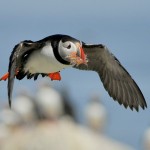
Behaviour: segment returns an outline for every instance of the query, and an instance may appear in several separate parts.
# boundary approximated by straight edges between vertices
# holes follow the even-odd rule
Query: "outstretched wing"
[[[134,107],[138,112],[138,108],[140,105],[143,109],[148,106],[147,105],[144,97],[141,91],[138,86],[127,71],[126,70],[121,64],[117,58],[112,54],[109,51],[104,45],[89,45],[83,44],[83,48],[85,53],[87,56],[89,62],[88,62],[87,66],[85,65],[73,66],[76,68],[84,70],[91,70],[95,71],[99,74],[100,78],[102,81],[105,88],[108,92],[111,97],[119,102],[119,104],[123,104],[126,109],[128,106],[133,110]]]
[[[9,62],[9,66],[8,73],[9,71],[8,84],[8,97],[10,108],[11,106],[11,100],[13,87],[14,83],[14,79],[17,71],[22,67],[24,62],[21,60],[24,60],[25,57],[28,57],[29,54],[33,52],[33,51],[37,49],[37,50],[42,46],[41,43],[29,41],[24,41],[15,46],[10,56]],[[18,75],[18,78],[22,76]]]

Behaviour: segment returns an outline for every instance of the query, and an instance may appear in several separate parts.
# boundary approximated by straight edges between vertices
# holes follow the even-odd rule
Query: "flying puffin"
[[[0,80],[6,80],[8,77],[8,95],[9,105],[11,108],[11,102],[13,86],[15,77],[20,80],[27,76],[27,79],[31,79],[33,77],[35,81],[40,73],[43,77],[48,76],[53,80],[61,80],[60,71],[68,67],[72,67],[83,70],[89,70],[96,71],[100,78],[103,83],[104,87],[112,98],[116,101],[118,101],[120,105],[123,104],[125,108],[130,107],[131,110],[135,109],[138,111],[140,105],[144,110],[147,105],[145,99],[139,87],[119,61],[108,49],[105,45],[99,44],[87,44],[70,36],[66,35],[56,34],[57,35],[52,35],[38,41],[34,41],[26,40],[21,42],[15,46],[10,56],[9,63],[8,73],[1,77]]]

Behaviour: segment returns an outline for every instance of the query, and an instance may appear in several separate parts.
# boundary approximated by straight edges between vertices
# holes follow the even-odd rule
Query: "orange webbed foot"
[[[8,78],[9,74],[9,72],[5,74],[0,78],[0,81],[4,80],[5,82]]]
[[[9,72],[7,72],[7,73],[3,75],[0,79],[0,81],[4,80],[5,82],[7,80],[9,76]],[[19,71],[17,70],[16,69],[16,74],[14,75],[17,75]]]
[[[59,80],[60,81],[61,80],[61,76],[59,72],[54,72],[56,73],[49,73],[48,75],[51,79],[52,80]]]

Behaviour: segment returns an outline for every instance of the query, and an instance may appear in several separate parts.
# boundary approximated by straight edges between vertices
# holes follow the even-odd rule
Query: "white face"
[[[59,43],[58,50],[60,55],[63,59],[67,60],[67,55],[68,57],[71,53],[75,52],[76,54],[78,52],[78,48],[76,44],[78,43],[74,44],[76,43],[74,43],[70,41],[62,42],[61,40]]]

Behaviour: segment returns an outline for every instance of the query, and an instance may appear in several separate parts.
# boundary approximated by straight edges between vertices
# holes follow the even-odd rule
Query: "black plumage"
[[[38,49],[41,48],[42,44],[40,43],[29,41],[25,40],[27,41],[20,42],[18,45],[17,44],[14,48],[10,56],[9,62],[9,66],[8,70],[9,74],[8,81],[8,97],[10,107],[11,105],[11,99],[13,87],[14,81],[14,77],[16,76],[16,78],[20,80],[24,78],[24,77],[28,74],[24,72],[23,67],[25,66],[22,66],[26,63],[27,59],[31,52],[33,52],[33,51]],[[16,71],[18,72],[17,75],[16,75]]]
[[[147,105],[144,97],[140,89],[136,83],[131,76],[121,64],[117,58],[112,54],[111,54],[106,46],[99,44],[101,45],[87,45],[84,43],[82,44],[84,51],[87,56],[88,60],[88,64],[84,65],[82,64],[78,66],[74,66],[75,68],[83,70],[91,70],[95,71],[99,74],[101,81],[102,81],[105,88],[109,94],[114,100],[119,102],[119,104],[123,104],[126,109],[129,106],[133,111],[133,107],[134,108],[138,111],[140,105],[143,109],[148,106]]]

